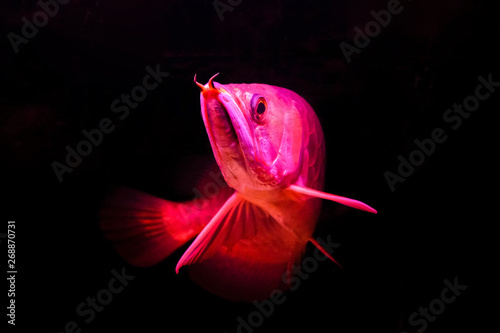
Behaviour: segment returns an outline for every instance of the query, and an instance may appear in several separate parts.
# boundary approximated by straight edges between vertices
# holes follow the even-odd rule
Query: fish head
[[[253,190],[273,190],[287,187],[295,181],[300,174],[303,145],[303,124],[302,117],[305,108],[311,108],[307,102],[295,93],[287,89],[263,84],[231,84],[223,85],[212,80],[217,74],[204,85],[195,81],[201,90],[200,102],[202,116],[215,158],[228,185],[241,193]]]

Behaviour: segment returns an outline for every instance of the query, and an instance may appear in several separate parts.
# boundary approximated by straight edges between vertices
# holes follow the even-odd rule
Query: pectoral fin
[[[353,208],[366,211],[372,213],[377,213],[377,211],[363,202],[357,200],[344,197],[316,190],[301,186],[297,185],[290,185],[289,189],[297,193],[320,198],[333,201]]]
[[[279,223],[264,209],[242,198],[239,194],[235,193],[226,202],[184,253],[175,268],[178,273],[182,266],[189,265],[188,273],[191,279],[207,290],[221,297],[235,301],[244,301],[249,302],[269,298],[273,290],[284,290],[288,288],[284,280],[287,269],[291,272],[292,265],[297,262],[304,248],[306,240],[300,239],[291,231]]]
[[[183,255],[176,266],[176,272],[178,273],[180,268],[185,265],[188,265],[194,262],[202,260],[210,255],[218,247],[213,243],[217,241],[217,236],[224,228],[226,219],[225,218],[228,213],[238,205],[241,200],[236,192],[225,202],[225,203],[196,238]],[[219,236],[219,242],[221,239]]]
[[[282,263],[286,264],[294,260],[298,240],[295,234],[280,224],[266,211],[242,198],[235,192],[220,209],[196,238],[183,255],[176,266],[177,273],[182,266],[203,262],[221,251],[231,258],[241,256],[242,261],[246,261],[248,265],[265,262]],[[229,264],[226,268],[226,274],[230,274],[233,269]]]

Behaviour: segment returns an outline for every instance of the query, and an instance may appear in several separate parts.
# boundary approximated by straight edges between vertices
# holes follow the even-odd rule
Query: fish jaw
[[[202,90],[200,97],[201,113],[215,158],[228,185],[242,193],[249,189],[256,189],[267,190],[271,187],[279,186],[282,179],[280,166],[277,157],[269,154],[265,149],[259,149],[259,143],[255,134],[256,130],[250,120],[247,112],[236,95],[224,86],[216,82],[211,82],[212,78],[205,86],[199,85]]]

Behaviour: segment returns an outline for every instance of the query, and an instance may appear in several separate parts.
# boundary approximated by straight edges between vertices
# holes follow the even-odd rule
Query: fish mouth
[[[239,108],[231,94],[221,85],[213,82],[213,78],[218,75],[216,73],[205,86],[197,83],[195,75],[195,83],[200,87],[201,93],[200,100],[202,116],[214,154],[219,165],[225,165],[229,161],[235,163],[244,164],[244,160],[245,150],[240,143],[245,135],[239,132],[244,132],[248,134],[248,129],[243,114]],[[249,139],[244,139],[245,142],[249,142]]]
[[[201,90],[200,102],[203,119],[216,160],[227,182],[231,185],[227,177],[231,177],[236,181],[241,181],[245,179],[247,184],[252,183],[256,186],[263,185],[275,185],[279,183],[279,169],[276,162],[277,157],[270,163],[264,160],[256,147],[258,147],[252,128],[245,116],[245,112],[230,91],[231,88],[212,81],[216,74],[206,85],[202,85],[195,81]]]
[[[210,131],[210,135],[217,147],[219,155],[224,154],[234,158],[240,156],[241,156],[241,148],[239,144],[239,139],[228,112],[225,106],[216,98],[210,98],[205,100],[205,105],[206,117],[209,124],[208,128]]]

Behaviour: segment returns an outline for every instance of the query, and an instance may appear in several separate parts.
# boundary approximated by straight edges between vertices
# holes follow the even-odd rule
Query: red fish
[[[227,299],[238,301],[249,301],[268,298],[274,289],[285,290],[289,288],[283,276],[290,274],[293,264],[299,262],[309,241],[335,261],[312,237],[321,205],[321,199],[331,200],[354,208],[376,213],[375,209],[359,201],[323,192],[325,168],[325,146],[322,128],[311,106],[301,97],[288,89],[262,84],[231,84],[223,85],[213,81],[216,73],[205,86],[195,81],[201,90],[201,113],[218,167],[229,187],[222,188],[217,195],[198,204],[191,202],[176,203],[157,198],[138,191],[125,189],[117,191],[102,211],[101,226],[107,238],[114,242],[115,248],[130,264],[143,267],[154,265],[191,239],[196,237],[177,263],[176,272],[183,266],[188,266],[190,278],[207,290]]]

